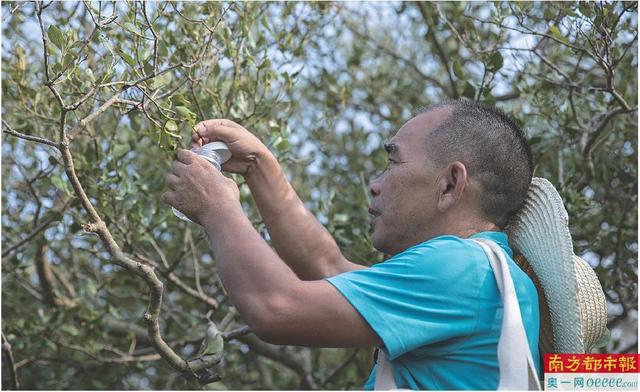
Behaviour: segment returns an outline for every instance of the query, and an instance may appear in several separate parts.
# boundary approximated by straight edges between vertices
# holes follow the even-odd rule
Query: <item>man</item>
[[[260,237],[242,211],[237,184],[219,173],[212,173],[210,163],[189,151],[181,150],[166,180],[169,190],[162,198],[206,229],[217,261],[219,274],[233,304],[257,336],[271,343],[323,347],[381,347],[390,359],[398,388],[427,389],[496,389],[498,381],[497,345],[501,329],[502,303],[488,259],[479,246],[469,238],[485,238],[497,242],[507,256],[529,344],[536,365],[538,361],[538,300],[534,284],[513,262],[506,235],[500,231],[524,199],[532,176],[531,154],[520,129],[501,112],[469,102],[455,101],[429,108],[405,123],[385,147],[389,156],[388,168],[370,184],[372,241],[377,249],[393,257],[368,269],[344,258],[332,237],[299,200],[273,155],[254,135],[230,120],[210,120],[199,123],[194,141],[225,141],[234,155],[222,168],[244,175],[274,244],[275,251]],[[376,367],[363,388],[373,389]]]

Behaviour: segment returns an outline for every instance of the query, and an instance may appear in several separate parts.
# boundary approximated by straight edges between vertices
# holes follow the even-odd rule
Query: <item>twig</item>
[[[13,130],[5,120],[2,120],[2,124],[6,127],[3,129],[3,133],[7,133],[11,135],[22,139],[39,143],[51,146],[57,149],[58,148],[58,144],[48,139],[36,136],[27,135]]]
[[[96,87],[94,85],[87,94],[86,94],[82,97],[75,103],[70,105],[67,109],[71,111],[75,110],[94,95],[96,91]]]
[[[48,43],[45,32],[41,14],[44,9],[48,7],[51,3],[46,6],[42,6],[42,2],[37,2],[37,15],[40,27],[43,44],[44,69],[45,71],[45,84],[54,95],[60,104],[61,108],[65,108],[64,102],[61,96],[58,91],[54,87],[49,75],[48,58]]]
[[[161,359],[160,354],[151,354],[135,356],[124,353],[119,350],[111,348],[112,349],[104,348],[115,353],[120,356],[113,358],[105,358],[89,350],[84,347],[67,343],[60,340],[53,341],[62,347],[82,353],[88,356],[99,363],[116,363],[118,364],[123,363],[138,362],[157,361]]]
[[[450,63],[449,59],[443,49],[434,32],[434,21],[429,19],[426,9],[425,8],[427,3],[417,2],[419,10],[422,15],[424,21],[428,28],[427,35],[433,44],[440,59],[443,67],[446,71],[451,89],[453,99],[459,99],[459,92],[458,94],[456,83],[451,72]]]
[[[479,102],[481,98],[485,88],[485,81],[487,74],[488,70],[487,65],[483,60],[482,64],[483,68],[483,75],[481,79],[481,83],[479,89],[478,88],[477,95],[475,101]]]
[[[109,99],[102,105],[92,113],[87,116],[81,120],[75,127],[68,132],[68,137],[72,139],[75,135],[78,132],[82,129],[87,127],[88,124],[94,120],[103,113],[111,106],[115,103],[119,103],[124,102],[119,99],[119,93]]]
[[[304,364],[304,360],[299,353],[293,352],[290,347],[285,347],[274,345],[264,342],[254,335],[250,334],[239,337],[239,340],[246,344],[257,353],[280,363],[294,371],[300,378],[306,388],[315,389],[319,389],[313,377],[310,373],[310,369],[305,368]]]
[[[349,363],[357,356],[359,350],[355,349],[343,362],[331,371],[324,381],[322,381],[320,385],[324,387],[338,374],[343,370],[344,370]]]
[[[483,24],[491,24],[496,26],[502,29],[512,30],[522,34],[528,34],[542,37],[550,39],[564,46],[568,47],[577,51],[586,52],[592,55],[588,50],[582,47],[579,47],[567,42],[561,40],[552,35],[545,33],[541,33],[531,29],[521,24],[519,25],[526,30],[523,30],[496,22],[488,20],[484,20],[480,18],[470,15],[465,14],[464,16],[471,19]],[[443,17],[445,16],[439,11],[440,16]],[[435,7],[439,10],[437,6]]]
[[[222,333],[222,338],[223,336],[224,341],[229,341],[237,338],[241,336],[243,336],[252,332],[247,324],[244,326],[240,327],[228,332]]]
[[[154,249],[158,254],[161,260],[163,265],[165,268],[169,268],[169,265],[165,255],[161,248],[159,247],[157,243],[153,237],[152,233],[148,233],[148,239]]]
[[[625,110],[624,108],[617,108],[602,115],[602,119],[599,123],[596,129],[590,136],[587,141],[582,153],[584,164],[585,175],[581,179],[576,186],[577,190],[580,191],[586,187],[592,178],[594,169],[591,155],[596,146],[601,134],[604,132],[609,121],[617,115],[623,113],[628,113],[637,110],[637,106],[629,110]]]
[[[38,226],[30,233],[26,237],[7,249],[2,253],[2,258],[6,257],[13,252],[18,249],[23,245],[28,242],[48,227],[51,223],[55,221],[55,217],[51,217],[44,221]],[[71,199],[68,199],[60,210],[60,213],[64,211],[70,203]]]
[[[347,22],[347,26],[359,39],[366,40],[377,50],[383,52],[404,63],[408,66],[422,79],[427,80],[433,83],[439,87],[442,91],[447,92],[450,96],[448,89],[444,86],[440,80],[425,73],[416,65],[416,62],[405,58],[374,40],[369,36],[358,31],[356,26],[353,26],[348,23]]]
[[[10,376],[11,384],[9,389],[18,390],[20,385],[17,374],[17,369],[15,361],[13,355],[11,345],[6,338],[3,331],[2,333],[2,350],[5,355],[7,359],[8,365],[10,372]]]
[[[164,277],[171,283],[172,283],[186,294],[208,305],[211,309],[216,310],[219,306],[218,302],[213,298],[203,293],[200,293],[192,288],[186,284],[176,275],[170,270],[163,270],[156,265],[153,261],[141,255],[137,254],[135,256],[158,270],[159,273]]]
[[[158,51],[157,53],[158,37],[148,17],[146,7],[147,2],[144,2],[142,6],[142,12],[144,16],[145,20],[151,31],[154,38],[153,49],[153,57],[154,55],[153,65],[154,73],[157,73]]]
[[[540,58],[541,61],[561,76],[568,82],[571,83],[571,78],[565,73],[556,66],[542,54],[537,51],[538,50],[532,50],[533,54]]]
[[[194,276],[197,290],[199,294],[203,296],[205,295],[203,290],[201,286],[199,270],[198,259],[195,246],[193,240],[192,236],[189,236],[188,240],[192,255],[193,266],[194,270]]]
[[[636,33],[633,39],[627,45],[623,52],[618,59],[614,60],[612,64],[612,67],[616,67],[619,63],[626,55],[629,49],[634,46],[633,44],[635,43],[638,37],[638,33],[636,30]]]

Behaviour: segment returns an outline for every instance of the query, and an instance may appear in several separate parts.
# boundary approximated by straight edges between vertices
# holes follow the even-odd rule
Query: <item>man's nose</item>
[[[380,184],[381,186],[380,176],[375,176],[371,181],[369,187],[369,189],[371,196],[378,196],[380,193]]]

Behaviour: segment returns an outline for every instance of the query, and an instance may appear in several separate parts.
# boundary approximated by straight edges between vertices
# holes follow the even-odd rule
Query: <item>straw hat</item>
[[[592,268],[582,259],[573,253],[573,245],[568,226],[568,216],[560,196],[552,184],[547,179],[534,177],[523,205],[516,215],[512,218],[505,230],[509,236],[511,246],[517,255],[515,260],[532,279],[538,288],[541,312],[540,337],[540,348],[542,353],[586,353],[606,332],[607,319],[605,297],[601,286]]]

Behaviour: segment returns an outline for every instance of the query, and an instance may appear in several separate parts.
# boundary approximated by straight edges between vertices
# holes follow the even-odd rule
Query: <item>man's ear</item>
[[[456,160],[445,167],[439,182],[439,197],[437,207],[440,212],[443,212],[454,206],[456,203],[460,201],[466,188],[468,180],[467,170],[464,164]]]

